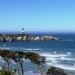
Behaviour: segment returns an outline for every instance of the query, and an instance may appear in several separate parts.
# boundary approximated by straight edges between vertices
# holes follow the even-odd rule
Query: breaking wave
[[[59,53],[53,52],[55,53],[40,53],[40,55],[44,56],[46,59],[46,65],[51,66],[59,67],[60,68],[68,70],[75,70],[75,64],[71,63],[74,62],[75,62],[75,58],[73,57],[71,52],[63,53]],[[67,63],[66,64],[66,62],[67,62]]]

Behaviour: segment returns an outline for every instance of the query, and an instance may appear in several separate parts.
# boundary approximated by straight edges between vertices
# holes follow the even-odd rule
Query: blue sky
[[[9,32],[15,31],[13,32],[17,31],[21,31],[21,27],[23,26],[24,27],[26,32],[75,32],[75,0],[0,0],[0,32],[11,31]]]

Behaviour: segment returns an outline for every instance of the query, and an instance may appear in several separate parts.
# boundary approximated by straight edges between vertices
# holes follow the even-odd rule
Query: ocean
[[[6,43],[0,42],[0,48],[3,48],[15,51],[16,50],[18,50],[21,51],[19,50],[24,51],[31,51],[36,52],[45,57],[46,59],[46,66],[49,66],[47,67],[52,66],[59,67],[66,70],[75,71],[75,34],[50,34],[57,37],[61,39],[59,40],[45,41],[23,41],[9,42],[4,42]],[[37,72],[38,71],[36,65],[32,64],[34,63],[27,62],[30,60],[25,60],[24,67],[25,65],[25,71],[32,71]],[[2,63],[1,57],[0,59],[0,63]],[[1,67],[3,65],[1,64],[0,64]],[[31,64],[30,66],[28,65]]]

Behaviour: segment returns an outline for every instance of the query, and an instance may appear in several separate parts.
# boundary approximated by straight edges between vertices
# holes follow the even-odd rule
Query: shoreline
[[[27,71],[28,72],[24,71],[25,75],[29,75],[30,74],[30,75],[39,75],[40,73],[37,73],[33,71]],[[63,70],[65,71],[65,73],[67,73],[68,75],[75,75],[75,70],[65,70],[64,68]],[[47,69],[49,68],[49,66],[47,67],[47,66],[44,67]],[[9,51],[9,50],[7,51],[9,53],[13,51]],[[44,71],[45,73],[46,71]],[[59,67],[56,67],[59,68]],[[2,50],[3,51],[3,50]],[[5,51],[6,52],[6,51]],[[9,52],[8,51],[9,51]],[[6,55],[7,56],[7,55]],[[29,65],[30,65],[30,64]],[[47,67],[47,68],[46,67]],[[33,68],[32,68],[33,69]],[[61,69],[62,69],[62,68]]]
[[[28,72],[24,72],[24,75],[41,75],[40,73],[31,71],[26,71]],[[63,69],[66,74],[69,75],[75,75],[75,71],[65,70]],[[42,75],[47,75],[48,74],[44,74]]]

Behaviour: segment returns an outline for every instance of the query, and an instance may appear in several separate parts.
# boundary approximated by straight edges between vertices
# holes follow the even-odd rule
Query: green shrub
[[[13,70],[9,70],[5,68],[2,68],[0,71],[0,75],[15,75],[16,71],[17,70],[11,71]]]

